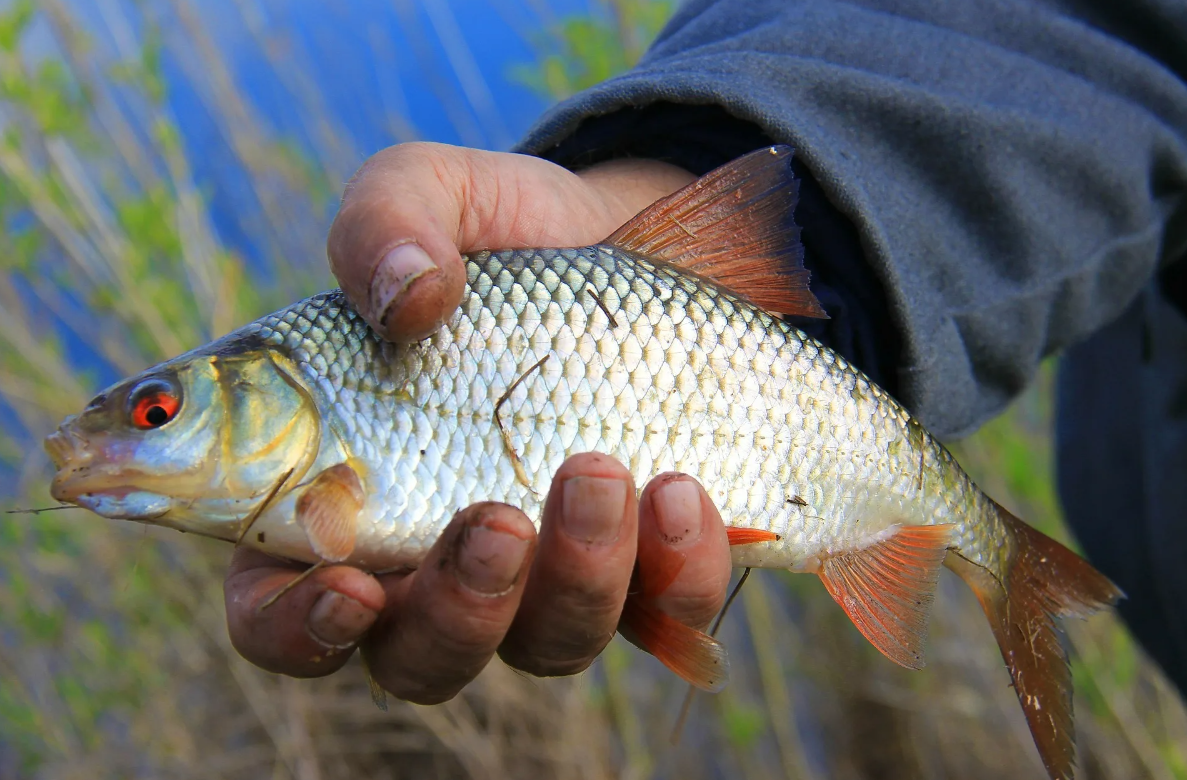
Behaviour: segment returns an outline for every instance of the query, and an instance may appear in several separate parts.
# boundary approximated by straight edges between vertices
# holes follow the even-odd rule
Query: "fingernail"
[[[577,476],[566,480],[563,487],[562,526],[567,535],[581,541],[601,543],[610,543],[618,538],[624,514],[627,486],[623,480],[619,479]]]
[[[668,482],[659,487],[652,495],[652,505],[655,512],[657,527],[662,538],[671,546],[678,547],[694,542],[700,537],[702,528],[702,511],[700,493],[696,484],[686,479],[681,479]]]
[[[514,586],[522,569],[530,540],[480,525],[471,527],[465,531],[466,535],[456,563],[456,575],[463,585],[483,595],[492,596],[502,595]]]
[[[436,266],[424,250],[416,244],[409,242],[397,246],[390,250],[381,260],[373,273],[370,286],[371,311],[380,324],[384,324],[389,316],[389,311],[413,281],[430,272],[437,270]]]
[[[343,649],[349,647],[359,640],[365,631],[370,628],[377,618],[377,613],[354,599],[333,590],[327,590],[316,602],[310,613],[307,624],[307,630],[314,639],[321,644],[336,649]]]

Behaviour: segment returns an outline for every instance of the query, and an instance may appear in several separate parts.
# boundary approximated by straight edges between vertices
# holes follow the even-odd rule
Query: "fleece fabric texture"
[[[638,67],[556,106],[539,122],[519,148],[574,168],[622,155],[667,159],[698,173],[770,142],[793,145],[802,182],[798,218],[816,291],[833,319],[808,328],[894,393],[931,431],[944,438],[966,434],[997,413],[1033,378],[1043,357],[1072,346],[1061,368],[1057,430],[1060,490],[1069,521],[1094,562],[1132,596],[1121,607],[1133,630],[1183,690],[1187,692],[1187,568],[1187,317],[1187,14],[1179,0],[850,0],[691,0],[683,5]]]

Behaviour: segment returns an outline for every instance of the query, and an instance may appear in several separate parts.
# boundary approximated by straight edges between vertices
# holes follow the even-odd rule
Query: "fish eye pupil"
[[[132,391],[129,401],[129,421],[133,426],[142,430],[159,428],[170,422],[177,414],[180,408],[181,400],[179,392],[173,388],[161,382],[153,382],[140,386]]]

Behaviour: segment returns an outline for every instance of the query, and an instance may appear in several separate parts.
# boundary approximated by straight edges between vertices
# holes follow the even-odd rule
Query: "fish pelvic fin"
[[[760,149],[715,169],[679,191],[651,205],[608,237],[602,244],[640,254],[652,260],[666,262],[709,281],[771,313],[819,318],[828,317],[809,287],[809,272],[804,268],[800,229],[792,219],[798,198],[798,184],[791,171],[792,148],[782,145]]]
[[[627,598],[621,618],[621,625],[628,630],[632,639],[685,681],[699,689],[717,693],[728,683],[729,665],[727,652],[723,645],[710,635],[685,625],[664,613],[638,594],[631,594]]]
[[[1073,780],[1075,759],[1072,675],[1056,621],[1057,617],[1085,617],[1117,602],[1124,594],[1114,584],[1074,552],[1021,521],[999,505],[994,506],[1013,539],[1015,548],[1004,577],[999,578],[987,569],[953,553],[945,563],[965,580],[975,593],[991,625],[1044,766],[1052,780]]]
[[[940,567],[946,556],[953,526],[945,524],[923,526],[900,526],[890,536],[861,549],[823,557],[816,571],[831,596],[839,604],[862,634],[889,659],[909,669],[921,669],[925,665],[924,645]]]

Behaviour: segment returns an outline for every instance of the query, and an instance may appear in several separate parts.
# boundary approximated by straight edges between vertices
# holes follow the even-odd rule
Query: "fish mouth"
[[[169,512],[175,501],[170,497],[144,490],[124,482],[116,483],[111,476],[99,474],[80,475],[71,471],[60,471],[54,478],[50,488],[51,496],[61,503],[75,505],[110,519],[145,521],[156,519]]]
[[[51,497],[61,503],[79,506],[107,518],[145,521],[158,518],[167,513],[173,504],[173,498],[143,489],[132,483],[127,473],[113,473],[101,464],[96,464],[93,453],[64,425],[45,439],[44,445],[57,470],[50,485]]]
[[[76,436],[71,433],[65,423],[56,431],[45,438],[43,446],[57,469],[50,487],[51,496],[56,500],[65,503],[76,504],[79,496],[87,490],[89,483],[95,481],[95,471],[92,464],[93,456]],[[94,489],[99,489],[112,486],[99,484]]]
[[[102,493],[90,493],[79,496],[74,503],[105,518],[146,522],[156,520],[169,513],[173,506],[173,500],[166,496],[133,489],[121,489]]]

